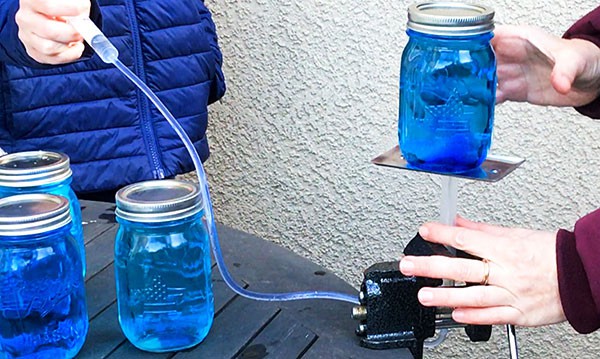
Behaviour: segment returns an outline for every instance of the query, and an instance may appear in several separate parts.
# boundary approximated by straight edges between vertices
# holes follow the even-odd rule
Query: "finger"
[[[510,63],[505,63],[503,64],[499,64],[497,70],[497,79],[498,83],[496,95],[499,103],[506,100],[524,101],[526,98],[525,90],[527,89],[527,84],[524,77],[522,65]]]
[[[498,24],[494,29],[494,35],[498,37],[522,37],[523,35],[523,26],[521,25],[502,24]]]
[[[556,91],[562,94],[566,94],[570,91],[580,66],[577,61],[573,61],[572,59],[568,60],[561,56],[558,59],[552,71],[551,76],[551,80],[552,84]]]
[[[21,7],[46,16],[49,17],[72,16],[89,16],[91,5],[90,1],[57,0],[50,1],[44,0],[21,1]]]
[[[78,60],[82,55],[85,49],[85,45],[83,40],[81,40],[76,42],[72,42],[67,45],[67,49],[59,54],[57,58],[61,63],[72,62]]]
[[[509,39],[517,39],[522,38],[522,29],[520,32],[517,26],[513,25],[499,25],[495,27],[494,32],[494,36],[491,41],[492,46],[496,46],[500,42]]]
[[[69,63],[78,60],[82,55],[85,48],[83,41],[75,42],[67,45],[67,49],[53,57],[52,62],[48,62],[51,64],[60,64]]]
[[[521,79],[510,79],[502,82],[501,87],[502,92],[506,95],[506,100],[518,102],[523,102],[528,100],[529,92],[528,94],[527,84]]]
[[[486,264],[481,261],[461,258],[453,258],[441,256],[406,256],[400,260],[400,269],[403,274],[409,276],[415,276],[431,278],[448,279],[470,283],[482,283],[488,273],[488,283],[492,283],[492,278],[489,278],[491,270]]]
[[[49,64],[60,64],[69,63],[74,61],[80,58],[85,48],[85,47],[82,41],[65,45],[61,45],[63,49],[58,51],[50,54],[40,52],[34,49],[27,49],[28,54],[35,60],[40,63]]]
[[[485,232],[492,235],[497,236],[501,236],[505,235],[512,230],[509,228],[493,225],[488,224],[480,222],[475,222],[470,220],[463,217],[457,216],[456,223],[457,226],[474,230]]]
[[[458,308],[453,311],[452,315],[453,319],[457,322],[468,324],[491,325],[512,324],[521,325],[522,318],[524,317],[522,313],[514,307],[506,306],[500,306],[496,307],[476,308]]]
[[[65,44],[78,41],[82,39],[81,35],[70,25],[61,21],[46,18],[40,14],[22,15],[16,14],[15,19],[20,29],[24,32],[30,32],[41,38],[58,42]]]
[[[501,88],[507,81],[524,81],[525,70],[522,63],[509,62],[507,59],[507,61],[498,65],[497,70],[497,78],[498,84]]]
[[[499,253],[503,242],[502,237],[498,237],[491,234],[476,230],[472,230],[467,228],[443,225],[438,223],[426,223],[419,228],[419,234],[426,240],[431,242],[443,244],[466,252],[481,258],[493,259],[495,253]]]
[[[460,308],[458,307],[479,308],[505,306],[511,303],[513,298],[509,292],[502,288],[495,286],[471,286],[469,287],[444,287],[432,288],[426,287],[421,289],[418,293],[418,298],[421,304],[429,307],[438,306]]]
[[[68,44],[54,41],[49,39],[41,38],[37,35],[32,33],[29,38],[30,38],[28,49],[31,49],[35,52],[42,56],[47,56],[52,57],[57,55],[63,51],[67,49]]]
[[[519,64],[516,64],[515,62],[505,61],[501,62],[498,58],[497,73],[498,80],[505,80],[511,78],[517,78],[523,71]]]
[[[507,98],[506,97],[504,93],[501,89],[497,89],[496,92],[496,105],[499,105],[506,101]]]
[[[53,21],[44,22],[44,26],[31,26],[32,32],[41,37],[55,41],[63,43],[67,43],[79,41],[83,38],[70,24],[54,20]]]

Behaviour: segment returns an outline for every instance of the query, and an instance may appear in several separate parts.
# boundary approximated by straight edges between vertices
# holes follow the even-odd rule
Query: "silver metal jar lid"
[[[65,197],[48,194],[35,193],[37,194],[23,194],[11,196],[0,199],[0,236],[24,236],[42,233],[63,227],[71,222],[69,203]]]
[[[163,180],[146,181],[129,185],[119,190],[116,195],[116,203],[117,207],[115,213],[119,217],[129,221],[147,223],[157,223],[177,220],[186,218],[199,212],[202,208],[202,203],[198,186],[193,183],[184,181],[167,179]]]
[[[32,187],[49,184],[58,183],[70,177],[72,174],[69,157],[61,153],[45,151],[30,151],[26,152],[11,153],[0,157],[0,186],[9,187]]]
[[[491,8],[480,5],[457,2],[425,2],[411,5],[408,10],[408,28],[415,31],[434,35],[451,36],[470,36],[490,32],[494,29],[494,12]]]

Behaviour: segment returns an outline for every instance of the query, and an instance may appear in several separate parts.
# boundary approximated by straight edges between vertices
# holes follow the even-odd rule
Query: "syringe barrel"
[[[114,63],[118,58],[118,51],[114,45],[103,35],[98,35],[92,38],[91,42],[88,42],[102,60],[106,63]]]
[[[118,58],[118,51],[116,48],[92,21],[87,17],[69,17],[65,19],[70,24],[82,35],[84,39],[105,63],[114,63]]]

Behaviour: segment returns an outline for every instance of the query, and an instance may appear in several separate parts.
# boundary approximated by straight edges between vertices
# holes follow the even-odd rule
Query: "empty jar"
[[[119,320],[122,330],[130,342],[139,349],[152,352],[174,351],[195,346],[205,338],[212,324],[214,311],[211,277],[211,265],[208,233],[203,220],[204,214],[199,188],[193,183],[175,180],[158,180],[132,184],[118,191],[116,197],[116,217],[119,224],[115,246],[115,263]]]
[[[83,273],[85,277],[85,251],[80,203],[71,187],[72,177],[72,172],[70,168],[70,161],[67,155],[60,153],[45,151],[31,151],[6,154],[0,158],[0,198],[17,194],[32,193],[50,193],[68,198],[72,221],[71,232],[79,244],[83,261]]]
[[[400,95],[398,131],[401,152],[409,165],[417,168],[439,172],[456,173],[476,169],[485,159],[490,146],[493,126],[496,85],[496,58],[490,42],[492,37],[494,12],[488,7],[457,2],[426,2],[410,6],[408,10],[408,42],[402,54],[400,79]]]
[[[88,329],[88,321],[84,286],[82,273],[82,260],[78,243],[70,232],[71,220],[68,202],[64,197],[46,194],[23,194],[0,199],[0,357],[4,359],[23,358],[74,358],[83,345]]]

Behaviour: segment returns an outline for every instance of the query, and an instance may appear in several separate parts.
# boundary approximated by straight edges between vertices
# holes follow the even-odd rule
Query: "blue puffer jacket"
[[[0,147],[7,152],[38,150],[60,151],[69,155],[72,164],[74,190],[81,193],[117,189],[127,184],[149,179],[172,176],[193,170],[193,164],[181,141],[152,103],[112,65],[105,64],[95,55],[72,64],[61,66],[41,65],[29,57],[17,37],[18,29],[14,19],[19,0],[0,0],[0,72],[2,96],[0,100]],[[90,17],[97,23],[102,22],[102,29],[119,51],[119,59],[132,70],[155,92],[184,128],[204,161],[209,155],[206,133],[208,104],[219,99],[224,94],[225,86],[221,69],[222,57],[210,13],[201,0],[96,0]]]

